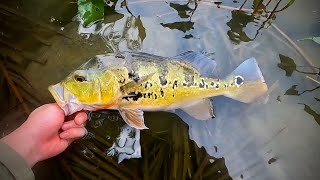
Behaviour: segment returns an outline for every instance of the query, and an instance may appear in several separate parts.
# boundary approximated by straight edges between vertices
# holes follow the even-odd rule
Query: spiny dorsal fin
[[[203,53],[199,52],[195,52],[189,51],[184,53],[183,53],[173,57],[164,57],[146,53],[142,52],[126,52],[123,54],[129,58],[126,59],[130,59],[129,56],[136,60],[143,61],[160,61],[175,60],[188,65],[189,67],[190,65],[198,71],[201,75],[209,77],[216,77],[216,73],[215,75],[216,69],[216,62],[207,55]]]
[[[188,64],[195,68],[202,76],[211,77],[216,77],[216,70],[215,70],[217,65],[215,61],[204,54],[200,52],[195,52],[190,51],[183,53],[174,57],[173,58],[180,61],[181,62]]]

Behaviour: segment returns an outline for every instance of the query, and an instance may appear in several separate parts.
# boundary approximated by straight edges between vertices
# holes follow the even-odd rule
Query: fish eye
[[[74,75],[74,79],[78,82],[82,82],[87,81],[85,77],[80,75]]]

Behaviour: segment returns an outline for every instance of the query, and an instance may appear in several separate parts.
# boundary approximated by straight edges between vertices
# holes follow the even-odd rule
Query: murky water
[[[199,51],[207,53],[217,62],[218,68],[216,73],[218,77],[224,77],[247,58],[256,57],[269,88],[268,94],[257,102],[252,104],[243,104],[224,97],[213,97],[216,118],[208,121],[198,121],[181,112],[176,112],[179,116],[170,113],[158,112],[146,113],[146,124],[150,129],[139,132],[142,158],[125,160],[118,165],[118,157],[110,157],[106,155],[112,146],[116,155],[129,156],[136,152],[137,132],[129,131],[121,136],[125,124],[117,112],[113,111],[93,112],[88,127],[90,135],[87,139],[75,143],[62,157],[60,161],[65,173],[70,176],[83,178],[138,179],[292,179],[318,179],[320,175],[317,169],[320,163],[320,142],[318,138],[320,134],[319,84],[311,79],[320,80],[318,75],[320,64],[315,58],[319,56],[319,45],[308,42],[295,42],[300,38],[320,35],[314,33],[319,30],[319,8],[310,9],[310,25],[306,31],[298,29],[301,17],[292,18],[294,11],[303,12],[300,8],[305,7],[305,3],[298,2],[282,12],[275,14],[276,20],[262,28],[266,17],[250,15],[232,10],[225,6],[238,7],[243,2],[226,1],[218,8],[213,2],[201,1],[199,3],[182,1],[167,2],[157,1],[129,1],[127,7],[122,7],[120,2],[106,8],[108,11],[104,23],[90,29],[81,29],[78,22],[70,22],[76,11],[76,4],[62,1],[40,2],[34,0],[22,5],[22,10],[34,17],[42,15],[40,19],[60,27],[64,36],[55,36],[49,40],[51,45],[42,47],[38,52],[38,60],[46,60],[46,64],[30,63],[26,70],[26,77],[36,91],[36,97],[44,102],[53,101],[46,87],[60,80],[87,60],[98,54],[109,52],[129,50],[133,51],[138,50],[162,56],[174,56],[187,51]],[[297,48],[294,44],[302,45],[302,50]],[[35,2],[39,7],[32,11]],[[252,4],[248,3],[243,7],[250,8]],[[287,32],[292,39],[286,37]]]

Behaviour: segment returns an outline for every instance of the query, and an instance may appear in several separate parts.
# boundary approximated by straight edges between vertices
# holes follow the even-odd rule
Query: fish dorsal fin
[[[179,61],[187,64],[191,64],[191,66],[195,68],[202,76],[211,77],[216,77],[216,66],[217,66],[216,62],[212,59],[207,56],[209,55],[206,55],[200,52],[195,52],[190,51],[183,53],[172,58],[178,60],[180,60]]]
[[[120,107],[119,110],[120,114],[125,122],[130,126],[137,129],[149,129],[145,126],[144,121],[143,111],[142,111],[138,109],[131,108],[125,107]]]
[[[162,60],[166,60],[170,59],[168,57],[164,57],[151,54],[143,52],[125,52],[124,51],[123,56],[128,58],[128,59],[132,58],[136,60],[143,61],[157,60],[164,61]]]
[[[207,120],[215,117],[214,110],[213,112],[213,107],[210,99],[202,99],[197,101],[192,103],[192,104],[182,108],[181,109],[191,116],[198,120]]]

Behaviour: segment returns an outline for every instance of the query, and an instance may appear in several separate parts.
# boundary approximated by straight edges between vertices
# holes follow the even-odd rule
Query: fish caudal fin
[[[267,90],[267,86],[264,79],[262,74],[260,68],[259,68],[255,58],[250,58],[239,65],[239,66],[225,79],[230,81],[232,78],[237,88],[235,91],[234,89],[226,92],[225,95],[226,96],[241,102],[248,103],[252,102],[264,94]]]

